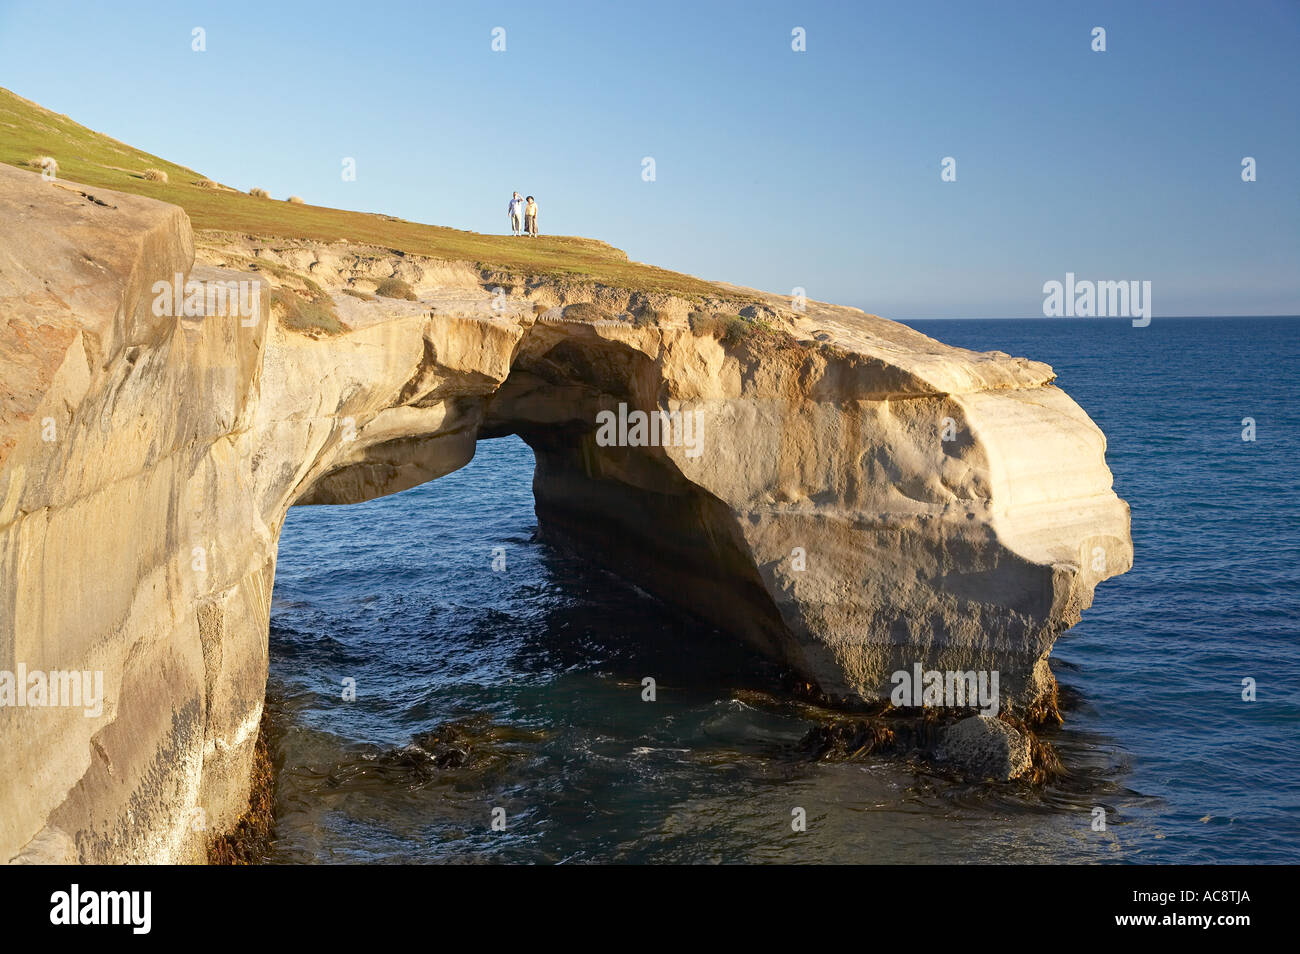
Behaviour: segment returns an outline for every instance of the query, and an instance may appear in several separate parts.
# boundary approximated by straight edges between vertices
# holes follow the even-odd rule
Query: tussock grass
[[[331,302],[305,298],[296,291],[286,288],[276,288],[271,291],[272,308],[277,314],[282,325],[296,331],[309,334],[322,333],[331,335],[341,333],[344,328]]]
[[[565,282],[597,283],[633,291],[659,291],[694,297],[736,297],[711,283],[689,276],[630,261],[623,252],[602,242],[578,237],[544,236],[523,243],[508,235],[490,235],[405,221],[394,217],[285,202],[261,202],[249,195],[224,188],[198,172],[136,149],[0,88],[0,161],[30,169],[32,156],[56,155],[64,157],[59,176],[74,182],[141,195],[179,205],[187,212],[195,229],[328,242],[347,241],[445,260],[477,263],[480,268]],[[153,168],[168,174],[168,181],[149,181],[128,170]]]
[[[375,290],[376,295],[383,297],[413,301],[419,300],[411,284],[396,277],[392,277],[379,282]]]
[[[154,168],[148,168],[143,173],[143,178],[149,181],[165,183],[169,181],[168,173],[162,170]]]
[[[286,201],[293,204],[306,204],[303,198],[299,196],[295,195],[290,195]]]
[[[579,321],[592,321],[609,320],[613,317],[605,310],[596,304],[587,302],[580,302],[565,306],[562,311],[562,315],[565,319]]]
[[[254,187],[249,190],[249,196],[256,198],[265,199],[270,199],[269,193],[265,189],[258,187]]]
[[[792,335],[761,318],[747,318],[737,314],[723,313],[708,314],[700,311],[691,311],[687,317],[693,334],[697,337],[711,335],[732,350],[745,346],[755,353],[762,353],[777,347],[793,346],[796,342]]]
[[[52,156],[42,155],[28,160],[25,165],[43,172],[47,171],[51,174],[57,174],[58,168],[58,162]]]
[[[353,288],[341,288],[343,294],[374,303],[377,299],[375,295],[369,294]]]
[[[693,334],[697,337],[711,335],[730,347],[736,347],[756,330],[756,326],[739,315],[718,313],[712,314],[692,310],[687,317]]]

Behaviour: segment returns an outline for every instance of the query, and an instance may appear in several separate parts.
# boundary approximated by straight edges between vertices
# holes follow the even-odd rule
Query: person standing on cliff
[[[509,204],[508,209],[513,235],[520,236],[522,227],[524,200],[516,190]]]
[[[525,233],[536,238],[538,231],[537,224],[538,208],[533,196],[529,196],[526,201],[525,212]]]

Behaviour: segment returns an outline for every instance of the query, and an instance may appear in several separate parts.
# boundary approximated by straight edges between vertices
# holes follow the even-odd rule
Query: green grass
[[[666,292],[687,296],[733,296],[714,285],[694,277],[628,261],[625,253],[603,242],[577,237],[549,236],[530,239],[489,235],[409,222],[389,216],[262,199],[219,186],[200,173],[126,145],[0,88],[0,161],[34,171],[28,162],[44,154],[57,159],[59,179],[141,195],[182,206],[198,230],[219,230],[267,237],[359,243],[442,259],[471,262],[486,271],[499,270],[521,275],[596,282],[633,291]],[[165,174],[165,181],[146,176],[150,168]]]

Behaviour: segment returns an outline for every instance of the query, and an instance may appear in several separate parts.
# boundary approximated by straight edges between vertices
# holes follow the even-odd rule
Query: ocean
[[[1300,863],[1300,354],[1300,319],[1159,319],[1143,329],[1119,319],[964,320],[908,323],[947,344],[1026,356],[1053,365],[1060,384],[1105,431],[1116,490],[1132,507],[1135,565],[1129,573],[1103,583],[1082,622],[1058,640],[1051,660],[1063,691],[1065,726],[1045,734],[1063,759],[1065,776],[1044,787],[959,781],[925,766],[885,758],[849,763],[808,762],[797,746],[812,722],[782,691],[777,670],[732,639],[681,617],[603,568],[538,540],[531,493],[532,453],[517,437],[480,442],[472,464],[430,484],[361,505],[291,509],[282,533],[270,628],[270,741],[277,770],[274,863],[601,862],[642,863]],[[657,701],[643,703],[641,679],[656,678]],[[806,814],[806,831],[791,830],[796,808]],[[1254,441],[1242,440],[1246,417],[1254,421]],[[1254,701],[1243,700],[1243,680],[1253,680]]]

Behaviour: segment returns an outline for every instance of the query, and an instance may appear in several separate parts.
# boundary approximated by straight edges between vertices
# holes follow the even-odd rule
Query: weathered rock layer
[[[196,861],[213,834],[230,829],[243,808],[266,682],[268,618],[279,530],[290,505],[350,503],[409,488],[465,465],[479,439],[518,433],[535,451],[538,520],[652,590],[747,640],[832,698],[887,699],[896,670],[999,670],[1003,706],[1026,707],[1052,688],[1046,660],[1056,635],[1078,620],[1099,581],[1131,565],[1127,506],[1112,493],[1103,435],[1039,362],[949,348],[903,326],[853,310],[736,291],[736,300],[688,301],[522,278],[486,277],[468,266],[333,245],[212,240],[197,265],[189,222],[179,209],[125,194],[88,191],[0,165],[0,672],[102,671],[103,707],[0,706],[0,860]],[[223,268],[244,254],[307,274],[333,294],[345,333],[310,337],[278,325],[264,291],[259,321],[157,315],[155,285],[179,274],[219,282],[267,277]],[[597,416],[620,407],[691,417],[692,442],[606,447]],[[396,274],[414,284],[420,301],[366,300],[337,292]],[[582,298],[598,304],[578,318],[562,306]],[[737,310],[753,321],[708,317]]]

